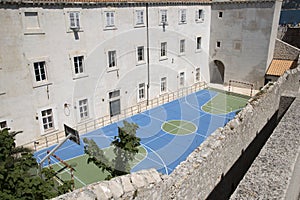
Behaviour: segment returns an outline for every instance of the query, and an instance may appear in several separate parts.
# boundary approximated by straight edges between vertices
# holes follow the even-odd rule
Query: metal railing
[[[133,106],[127,108],[123,110],[121,110],[121,114],[112,117],[108,115],[89,121],[83,124],[79,124],[74,128],[81,134],[87,133],[95,130],[118,121],[122,120],[139,113],[153,108],[155,107],[172,101],[190,94],[198,91],[202,89],[207,88],[207,84],[204,82],[198,82],[188,87],[182,88],[176,91],[163,94],[153,99],[149,100],[147,106],[147,101],[143,101]],[[30,148],[36,151],[49,146],[59,143],[60,139],[65,137],[65,132],[63,131],[53,133],[42,136],[34,141],[25,144],[22,146]]]

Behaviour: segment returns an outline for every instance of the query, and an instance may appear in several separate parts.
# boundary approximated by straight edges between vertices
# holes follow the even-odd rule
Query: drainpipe
[[[148,9],[148,3],[146,3],[146,28],[147,38],[147,42],[146,46],[147,44],[146,50],[147,48],[147,98],[146,102],[148,107],[149,103],[149,98],[150,82],[150,73],[149,54],[150,49],[149,46],[149,21],[148,21],[149,19],[148,14],[149,16]]]

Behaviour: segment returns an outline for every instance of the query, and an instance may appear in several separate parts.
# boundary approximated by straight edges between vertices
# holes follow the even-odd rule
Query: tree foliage
[[[114,148],[115,157],[110,161],[106,158],[103,152],[93,140],[85,138],[84,141],[86,144],[85,149],[85,153],[89,155],[88,162],[93,162],[97,166],[104,172],[105,171],[109,172],[109,174],[106,178],[106,181],[114,177],[130,173],[129,161],[132,161],[138,152],[138,148],[140,145],[140,138],[137,137],[136,134],[137,129],[139,128],[137,124],[128,122],[123,120],[124,127],[118,127],[118,136],[115,136],[111,144]]]
[[[21,132],[9,132],[7,128],[3,130],[0,130],[0,199],[16,199],[20,200],[35,199],[45,199],[51,198],[64,193],[68,191],[71,187],[70,182],[66,182],[63,186],[56,186],[53,179],[54,171],[46,168],[42,170],[42,174],[45,180],[37,175],[37,163],[30,150],[26,148],[20,147],[16,147],[15,140],[15,136]]]

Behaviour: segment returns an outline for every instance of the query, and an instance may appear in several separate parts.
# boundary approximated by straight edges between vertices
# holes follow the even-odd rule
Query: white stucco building
[[[228,1],[191,0],[180,2],[175,0],[163,1],[143,1],[129,2],[120,0],[111,2],[100,0],[87,1],[79,0],[27,0],[18,0],[12,1],[0,0],[0,20],[3,31],[0,32],[0,102],[0,119],[1,127],[9,127],[13,130],[21,130],[25,133],[17,137],[18,144],[24,144],[35,140],[42,136],[63,130],[64,123],[74,126],[107,115],[116,116],[123,109],[165,93],[189,86],[201,81],[210,82],[212,75],[212,63],[219,59],[225,66],[225,81],[223,76],[222,83],[232,79],[239,79],[239,73],[251,77],[253,62],[257,55],[260,59],[259,72],[246,81],[254,81],[256,86],[260,86],[272,53],[275,25],[278,20],[280,1],[268,0],[261,4],[257,1]],[[250,34],[245,34],[243,27],[249,20],[248,15],[252,17],[250,23],[262,21],[256,10],[263,12],[268,11],[266,15],[271,22],[265,21],[254,27]],[[233,56],[228,52],[226,40],[231,35],[230,41],[245,41]],[[219,21],[227,22],[234,18],[232,5],[243,18],[234,22],[234,26],[242,27],[232,29],[230,24]],[[224,46],[222,51],[215,52],[215,42],[220,40]],[[249,50],[253,56],[247,61]],[[241,66],[242,61],[250,64]],[[256,48],[263,48],[263,51],[256,51]],[[264,37],[259,36],[263,30]],[[234,29],[234,34],[229,33]],[[254,37],[258,41],[252,41]]]

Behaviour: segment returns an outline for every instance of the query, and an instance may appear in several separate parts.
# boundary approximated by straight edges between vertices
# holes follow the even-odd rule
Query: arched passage
[[[219,60],[215,60],[211,63],[210,70],[210,82],[212,83],[223,84],[224,82],[224,77],[225,67],[223,63]]]

